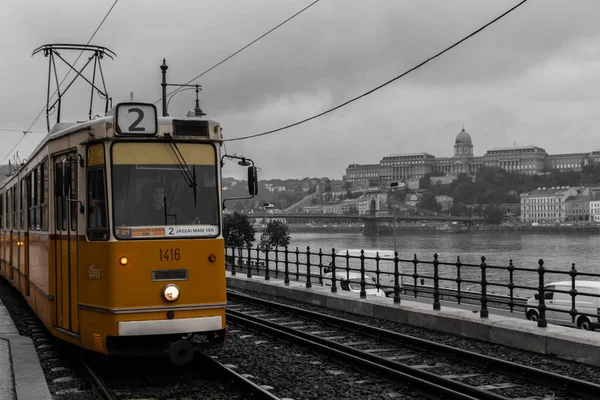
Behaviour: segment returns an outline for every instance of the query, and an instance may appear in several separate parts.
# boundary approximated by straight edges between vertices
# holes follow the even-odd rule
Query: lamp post
[[[394,226],[393,227],[394,247],[394,252],[395,254],[397,250],[396,231],[396,220],[395,215],[396,217],[395,196],[395,192],[398,186],[398,182],[393,182],[390,184],[392,191],[392,195],[393,195],[392,199],[393,217]]]

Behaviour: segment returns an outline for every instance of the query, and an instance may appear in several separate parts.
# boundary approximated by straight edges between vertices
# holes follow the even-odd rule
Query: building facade
[[[562,171],[581,171],[582,167],[591,163],[600,162],[600,150],[587,153],[578,153],[549,155],[544,149],[537,146],[520,146],[490,149],[482,156],[474,156],[472,139],[469,133],[463,128],[458,134],[455,139],[453,156],[437,158],[429,153],[395,154],[383,157],[378,164],[350,164],[346,170],[345,180],[353,183],[353,187],[360,188],[367,187],[374,182],[379,181],[381,185],[388,186],[392,182],[398,182],[402,181],[412,188],[418,187],[418,181],[428,173],[442,173],[447,176],[456,176],[462,173],[474,176],[482,166],[502,168],[510,172],[517,172],[531,175],[540,174],[555,169]]]

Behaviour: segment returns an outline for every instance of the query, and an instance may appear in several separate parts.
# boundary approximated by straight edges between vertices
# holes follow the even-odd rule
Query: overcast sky
[[[261,179],[324,176],[340,179],[349,163],[377,163],[388,154],[427,152],[439,157],[452,156],[455,137],[463,125],[473,138],[475,156],[495,147],[538,145],[550,153],[584,152],[600,148],[600,0],[531,0],[516,11],[426,66],[361,100],[321,118],[272,135],[226,144],[227,152],[248,155],[261,169]],[[322,0],[296,18],[197,81],[203,88],[200,105],[208,117],[223,124],[225,139],[263,132],[304,119],[364,92],[411,68],[515,5],[519,1],[469,0]],[[137,101],[154,102],[161,97],[159,65],[167,58],[169,82],[183,84],[312,2],[296,0],[120,0],[91,43],[109,48],[117,54],[116,59],[102,61],[108,89],[115,103],[128,100],[132,91]],[[2,0],[0,19],[0,129],[27,129],[45,103],[48,60],[39,54],[31,58],[32,50],[46,43],[86,43],[115,0]],[[63,121],[88,118],[89,87],[78,81],[63,102]],[[169,114],[180,117],[193,107],[194,91],[178,93],[170,103]],[[21,134],[0,131],[0,160],[19,139]],[[44,134],[30,133],[18,148],[20,156],[26,158]],[[44,131],[47,124],[43,115],[31,129]],[[242,172],[231,165],[225,168],[227,174]],[[72,61],[79,53],[64,53]]]

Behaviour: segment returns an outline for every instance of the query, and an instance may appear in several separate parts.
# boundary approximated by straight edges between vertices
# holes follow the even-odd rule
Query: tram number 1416
[[[178,248],[170,248],[166,249],[161,249],[159,250],[160,256],[160,261],[162,262],[167,261],[179,261],[181,256],[180,255],[180,249]]]

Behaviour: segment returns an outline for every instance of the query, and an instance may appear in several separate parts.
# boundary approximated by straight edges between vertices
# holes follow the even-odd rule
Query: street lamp
[[[393,182],[390,184],[392,191],[392,196],[393,194],[392,200],[393,216],[394,228],[393,226],[394,247],[394,252],[395,254],[397,250],[396,233],[396,221],[395,214],[396,216],[395,197],[395,192],[398,187],[398,182]]]

